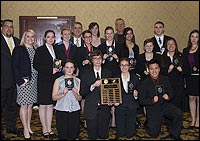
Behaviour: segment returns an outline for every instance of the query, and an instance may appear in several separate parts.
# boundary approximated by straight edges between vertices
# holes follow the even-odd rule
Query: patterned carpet
[[[167,138],[163,139],[168,135],[167,129],[165,125],[162,126],[161,132],[159,137],[155,138],[151,138],[146,132],[143,125],[144,121],[144,117],[143,114],[139,114],[141,115],[138,115],[138,119],[142,124],[141,128],[137,128],[137,132],[136,136],[133,137],[128,139],[129,138],[122,138],[119,140],[173,140],[169,138]],[[190,128],[190,121],[191,123],[190,113],[186,112],[184,112],[183,117],[184,121],[183,122],[183,127],[181,133],[181,138],[184,140],[198,140],[199,138],[199,129],[194,128]],[[32,120],[31,127],[32,125],[32,129],[36,134],[36,135],[31,137],[33,141],[34,140],[51,140],[43,138],[42,134],[41,133],[41,124],[39,119],[38,110],[33,110]],[[17,127],[17,131],[18,129],[17,135],[11,134],[7,134],[4,130],[3,131],[4,136],[8,139],[6,140],[24,140],[23,133],[23,128],[21,122],[19,118],[19,114],[18,113]],[[83,140],[88,140],[87,136],[87,132],[85,128],[81,125],[80,130],[80,139]],[[111,140],[115,139],[116,135],[116,131],[115,128],[110,128],[110,137],[109,135],[110,140]],[[55,133],[56,133],[55,122],[55,115],[53,118],[52,128],[53,127]],[[56,138],[52,140],[59,140]],[[5,125],[3,124],[3,130],[4,128]],[[81,119],[82,121],[82,117],[81,115]]]

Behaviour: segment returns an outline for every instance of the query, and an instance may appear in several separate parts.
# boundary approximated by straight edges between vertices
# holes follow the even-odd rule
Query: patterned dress
[[[38,72],[33,68],[33,59],[35,54],[35,50],[34,48],[26,47],[27,50],[31,61],[31,79],[28,83],[28,85],[21,87],[17,85],[17,101],[16,99],[17,104],[22,105],[27,105],[32,104],[37,102],[37,76]]]

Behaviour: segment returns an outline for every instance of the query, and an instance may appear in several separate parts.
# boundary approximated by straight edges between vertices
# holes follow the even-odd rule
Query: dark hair
[[[104,31],[105,35],[107,30],[112,30],[114,33],[114,30],[112,26],[107,26]]]
[[[54,34],[55,37],[55,32],[52,30],[46,30],[44,36],[45,39],[47,35],[49,32],[50,32]],[[44,44],[46,42],[44,39]],[[54,42],[55,44],[55,41]]]
[[[152,42],[153,46],[154,44],[154,43],[152,39],[151,38],[147,38],[149,39],[144,40],[143,46],[145,46],[147,43]]]
[[[120,64],[122,61],[127,61],[130,66],[130,59],[126,57],[122,57],[120,60]]]
[[[126,33],[131,30],[133,34],[133,29],[131,27],[127,27],[125,28],[123,33],[124,37],[128,34]]]
[[[175,52],[174,56],[180,56],[181,53],[178,49],[178,45],[176,40],[174,39],[176,38],[170,37],[171,38],[167,39],[164,45],[164,46],[166,49],[163,54],[167,54],[167,45],[168,41],[173,40],[175,44],[176,48],[175,47]]]
[[[153,64],[158,64],[159,68],[160,66],[160,62],[156,59],[152,58],[154,59],[152,59],[149,61],[148,62],[148,69],[150,65]]]
[[[90,53],[89,58],[90,62],[92,60],[94,56],[99,56],[103,57],[103,55],[101,51],[102,50],[96,49],[98,50],[94,50],[94,51]]]
[[[195,29],[191,31],[189,35],[187,46],[189,49],[192,47],[191,39],[190,39],[192,34],[194,33],[198,33],[199,35],[199,30]],[[197,45],[199,46],[199,39]]]
[[[12,22],[13,24],[13,20],[9,19],[4,19],[6,20],[1,20],[1,27],[3,27],[5,23],[6,22]]]
[[[67,58],[64,64],[65,67],[65,64],[69,62],[73,64],[74,66],[74,68],[76,68],[76,64],[74,60],[68,58],[68,60]]]
[[[98,23],[97,22],[93,22],[89,24],[88,29],[90,30],[95,26],[97,26],[98,28],[99,30],[99,27]],[[98,29],[97,37],[100,37],[100,32]]]
[[[158,21],[156,22],[155,22],[154,26],[157,24],[162,24],[164,28],[164,23],[162,21]]]
[[[77,24],[81,25],[82,28],[82,23],[80,22],[75,22],[74,25]]]
[[[89,30],[85,30],[82,32],[82,36],[84,39],[84,35],[87,33],[90,33],[92,36],[92,32]]]

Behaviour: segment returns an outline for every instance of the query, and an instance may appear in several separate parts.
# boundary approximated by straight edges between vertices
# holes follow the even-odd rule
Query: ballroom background
[[[164,21],[166,33],[164,34],[174,37],[178,41],[179,49],[182,53],[182,50],[187,44],[189,33],[194,29],[199,29],[199,1],[54,1],[48,2],[50,1],[1,1],[1,19],[5,19],[9,18],[14,20],[15,36],[19,38],[19,16],[74,16],[76,17],[75,21],[80,21],[83,25],[83,30],[87,29],[89,24],[94,21],[99,23],[100,27],[101,37],[105,36],[104,35],[104,30],[106,26],[110,25],[113,27],[115,27],[114,23],[116,18],[123,18],[126,22],[126,26],[133,27],[136,38],[136,42],[140,47],[140,52],[143,53],[143,41],[147,38],[154,36],[153,29],[153,24],[158,20]]]

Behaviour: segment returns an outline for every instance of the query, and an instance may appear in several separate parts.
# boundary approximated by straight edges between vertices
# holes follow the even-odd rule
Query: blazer
[[[68,59],[65,53],[65,49],[66,50],[64,45],[62,41],[61,43],[56,44],[54,49],[55,49],[56,54],[57,52],[57,57],[56,55],[57,59],[63,60],[62,61],[62,66],[64,66],[66,59]],[[71,41],[69,47],[70,48],[69,57],[69,59],[71,59],[77,63],[76,58],[77,57],[76,52],[76,48],[77,48]]]
[[[92,119],[96,116],[98,107],[98,103],[100,103],[100,93],[99,88],[95,87],[93,91],[90,91],[90,88],[92,84],[96,81],[96,79],[93,67],[87,67],[87,69],[84,74],[85,75],[81,75],[81,79],[80,94],[81,96],[85,97],[84,113],[83,114],[86,119]],[[101,74],[101,78],[110,78],[112,77],[112,73],[108,70],[107,69],[102,67]]]
[[[31,80],[31,61],[27,50],[25,46],[18,46],[14,48],[12,58],[13,66],[15,77],[16,82],[19,86],[25,82],[23,78],[24,77],[29,77],[29,80]]]
[[[5,39],[1,33],[1,88],[10,88],[14,83],[15,85],[14,78],[12,62],[12,59],[9,48],[7,44]],[[15,46],[19,46],[20,42],[19,38],[13,37],[15,45]]]
[[[60,76],[60,73],[57,73],[53,74],[53,59],[47,48],[47,47],[45,44],[37,48],[35,54],[33,62],[33,66],[38,72],[38,95],[40,95],[45,93],[52,94],[53,84],[56,78]],[[55,51],[56,57],[57,55]],[[54,47],[55,49],[55,46]]]
[[[152,37],[152,38],[154,45],[153,52],[161,52],[160,49],[160,48],[155,37],[156,36]],[[161,47],[165,47],[166,41],[171,38],[172,38],[172,37],[165,35],[164,34],[163,46]]]
[[[138,103],[136,99],[135,101],[133,94],[128,94],[125,90],[123,86],[123,83],[122,78],[120,73],[117,77],[120,78],[121,84],[122,100],[122,104],[121,104],[115,108],[125,109],[124,108],[134,109],[135,107],[135,110],[138,106]],[[139,93],[139,82],[140,84],[139,80],[139,77],[136,75],[132,73],[130,73],[130,81],[133,82],[135,88]]]
[[[154,104],[153,102],[153,98],[156,94],[155,86],[149,75],[146,79],[147,80],[145,80],[141,82],[141,86],[139,90],[139,102],[143,105],[145,105],[147,109],[153,112],[152,115],[154,112],[153,113],[154,109],[156,111],[158,110],[169,101],[173,98],[173,91],[168,77],[167,76],[159,75],[160,85],[164,85],[164,86],[165,93],[167,93],[169,97],[169,99],[168,101],[163,99],[164,98],[159,97],[159,98],[158,102]],[[150,111],[149,113],[151,113]]]

